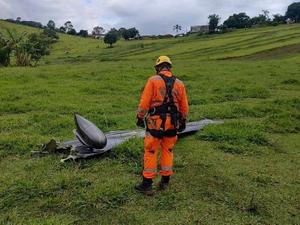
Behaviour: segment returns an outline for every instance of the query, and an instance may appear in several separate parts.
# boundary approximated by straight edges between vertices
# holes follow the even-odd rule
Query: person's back
[[[171,71],[166,70],[164,71],[160,71],[160,75],[155,75],[149,78],[146,86],[143,92],[141,99],[141,103],[139,106],[139,111],[143,112],[143,109],[149,109],[160,105],[163,104],[164,98],[166,94],[166,87],[165,82],[162,76],[169,77],[173,77],[173,75]],[[185,87],[182,81],[181,81],[177,78],[175,78],[175,80],[172,92],[173,97],[175,105],[176,105],[180,112],[187,114],[188,110],[188,105],[186,95]],[[141,118],[145,115],[139,114]],[[182,115],[185,117],[188,115]]]
[[[146,192],[152,190],[152,179],[157,175],[157,167],[156,162],[158,150],[160,147],[162,151],[160,161],[162,180],[160,184],[161,188],[166,187],[173,172],[173,148],[177,140],[177,132],[185,129],[185,124],[188,111],[188,102],[184,84],[172,74],[171,69],[172,64],[169,58],[164,56],[158,58],[155,68],[156,68],[157,74],[149,78],[141,96],[141,100],[138,108],[137,117],[138,118],[137,125],[144,128],[144,118],[146,118],[146,135],[144,140],[145,146],[144,162],[143,183],[135,188],[139,191]]]

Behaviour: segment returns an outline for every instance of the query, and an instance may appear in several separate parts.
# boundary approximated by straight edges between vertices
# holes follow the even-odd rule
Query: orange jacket
[[[164,80],[158,75],[154,75],[148,79],[143,91],[137,113],[138,118],[144,118],[150,108],[162,105],[166,92],[166,88]],[[183,82],[176,78],[173,89],[172,94],[173,94],[174,102],[182,116],[185,118],[187,117],[189,111],[189,107],[188,102],[186,91]],[[169,77],[173,76],[170,71],[161,71],[160,74]]]

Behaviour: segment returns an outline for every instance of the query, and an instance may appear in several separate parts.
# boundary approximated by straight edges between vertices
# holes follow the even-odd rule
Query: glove
[[[185,130],[186,128],[186,119],[180,119],[179,122],[178,132],[181,132]]]
[[[145,123],[143,118],[141,118],[137,117],[137,120],[136,125],[141,128],[145,128]]]

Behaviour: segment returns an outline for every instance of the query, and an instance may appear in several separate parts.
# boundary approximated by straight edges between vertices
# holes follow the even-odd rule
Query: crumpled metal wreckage
[[[40,151],[33,151],[32,155],[38,156],[45,155],[51,153],[65,153],[70,154],[65,158],[60,161],[65,162],[70,160],[74,160],[94,158],[100,156],[126,141],[132,138],[137,137],[141,137],[141,138],[145,136],[145,130],[140,129],[134,130],[116,131],[112,131],[104,133],[94,124],[80,115],[76,114],[74,116],[76,127],[77,128],[73,131],[76,138],[75,140],[65,141],[67,142],[58,143],[54,140],[52,140],[46,144],[43,145]],[[186,135],[192,134],[202,129],[206,126],[212,124],[219,124],[224,122],[206,119],[200,121],[187,123],[186,129],[178,134],[179,138]]]

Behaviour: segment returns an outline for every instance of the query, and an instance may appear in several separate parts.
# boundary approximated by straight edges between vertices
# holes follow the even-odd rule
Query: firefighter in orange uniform
[[[144,140],[144,161],[143,180],[141,184],[135,186],[136,190],[143,193],[150,193],[153,191],[152,186],[152,180],[157,176],[157,156],[161,148],[160,165],[160,170],[161,180],[158,187],[163,190],[166,189],[169,183],[170,177],[173,173],[173,149],[177,139],[177,133],[183,131],[185,128],[189,107],[185,87],[183,83],[171,73],[172,63],[169,57],[165,56],[160,56],[157,60],[155,66],[157,74],[149,78],[144,88],[138,109],[137,116],[137,126],[144,128],[146,128],[146,134]]]

